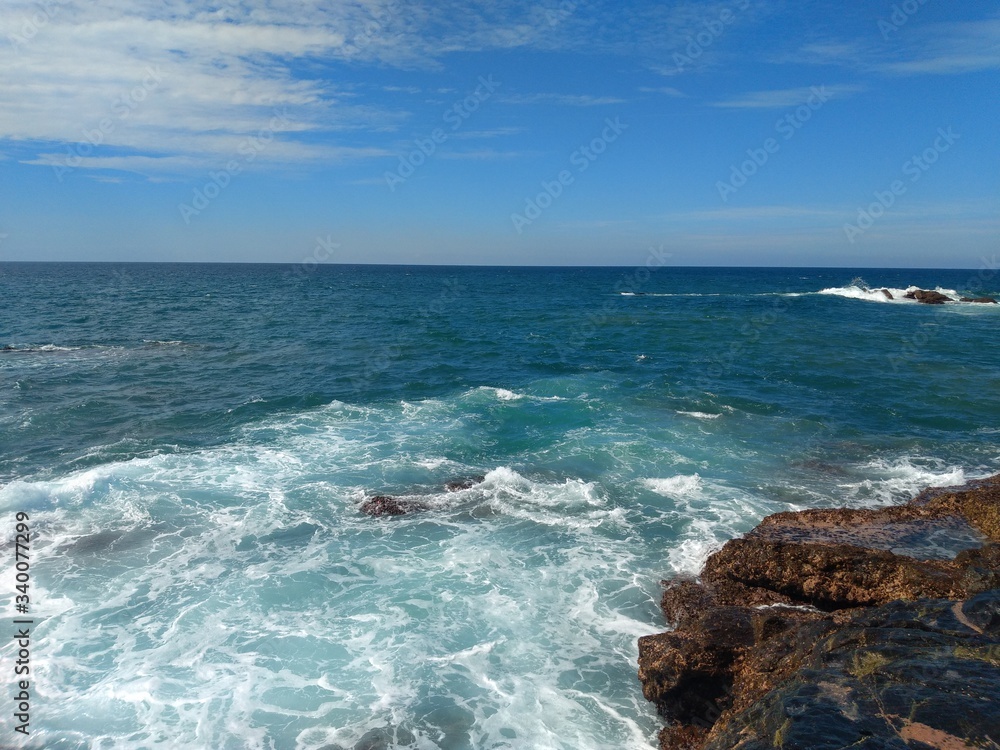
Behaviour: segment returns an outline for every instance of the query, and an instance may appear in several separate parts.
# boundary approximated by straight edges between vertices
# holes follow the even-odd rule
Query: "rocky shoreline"
[[[960,487],[926,490],[907,504],[872,510],[817,510],[772,514],[745,537],[733,540],[709,558],[699,578],[668,581],[661,606],[672,631],[639,639],[639,676],[644,694],[668,721],[659,738],[662,750],[833,750],[843,748],[870,750],[965,750],[1000,747],[1000,479],[999,475]]]

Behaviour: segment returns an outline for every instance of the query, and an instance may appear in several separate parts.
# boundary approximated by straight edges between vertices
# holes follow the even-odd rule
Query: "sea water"
[[[663,578],[697,571],[711,552],[775,511],[834,506],[870,507],[904,500],[928,484],[950,485],[1000,470],[1000,306],[980,304],[924,305],[900,298],[909,287],[936,289],[953,297],[998,293],[1000,280],[991,266],[964,271],[769,269],[560,269],[229,265],[1,264],[0,274],[0,521],[4,529],[0,615],[14,618],[14,513],[31,518],[31,741],[12,733],[13,672],[0,702],[6,742],[44,748],[348,749],[357,747],[586,749],[653,748],[661,722],[636,681],[637,637],[665,629],[658,603]],[[377,493],[426,508],[404,516],[371,518],[358,506]],[[4,638],[0,664],[12,665],[17,644]],[[450,492],[444,485],[460,479],[472,485]]]

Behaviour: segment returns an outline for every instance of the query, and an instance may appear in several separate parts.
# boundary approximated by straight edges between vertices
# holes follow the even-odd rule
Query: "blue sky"
[[[216,261],[620,265],[641,264],[654,247],[680,265],[980,267],[1000,250],[1000,9],[993,3],[749,0],[699,2],[460,0],[434,2],[257,0],[234,2],[119,0],[108,3],[6,0],[0,20],[0,260]]]

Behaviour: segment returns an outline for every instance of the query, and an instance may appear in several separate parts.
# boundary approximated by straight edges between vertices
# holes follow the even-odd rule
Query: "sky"
[[[1000,260],[1000,6],[991,2],[837,0],[731,0],[695,2],[632,0],[355,0],[246,0],[209,3],[196,0],[5,0],[0,15],[0,260],[571,265],[635,265],[654,257],[679,265],[977,268]]]

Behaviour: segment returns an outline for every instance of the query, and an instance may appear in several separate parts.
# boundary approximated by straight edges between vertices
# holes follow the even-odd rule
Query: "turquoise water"
[[[1000,470],[1000,306],[964,304],[935,307],[887,298],[868,288],[920,286],[958,294],[1000,294],[1000,277],[989,267],[964,271],[769,269],[527,269],[322,266],[0,264],[0,390],[0,498],[10,559],[15,511],[28,512],[35,532],[32,566],[32,711],[35,745],[50,748],[347,748],[382,737],[386,748],[653,748],[660,721],[641,695],[636,676],[637,637],[664,628],[658,606],[661,578],[698,569],[710,552],[774,511],[838,505],[871,506],[905,499],[927,484],[953,484]],[[428,505],[426,512],[370,519],[357,506],[372,494],[392,494]],[[485,481],[455,493],[445,482],[482,475]],[[14,613],[12,585],[0,593],[0,613]]]

